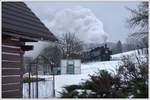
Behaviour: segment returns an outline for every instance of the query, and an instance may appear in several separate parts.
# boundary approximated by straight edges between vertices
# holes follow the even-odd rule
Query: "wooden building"
[[[81,60],[79,59],[62,59],[61,62],[61,74],[81,74]]]
[[[23,56],[25,51],[28,51],[33,49],[33,46],[27,45],[24,44],[27,42],[36,42],[40,40],[51,41],[57,41],[57,40],[53,34],[49,31],[35,14],[29,9],[25,3],[21,2],[2,2],[2,98],[22,98],[23,78]]]

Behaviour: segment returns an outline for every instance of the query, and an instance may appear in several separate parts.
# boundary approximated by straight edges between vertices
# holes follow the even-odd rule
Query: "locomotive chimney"
[[[107,48],[107,44],[105,44],[105,50]]]

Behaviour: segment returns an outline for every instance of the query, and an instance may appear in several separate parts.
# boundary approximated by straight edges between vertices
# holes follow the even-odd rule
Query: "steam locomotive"
[[[86,52],[83,52],[83,57],[82,61],[84,62],[93,61],[110,61],[111,56],[110,56],[112,53],[111,49],[110,51],[109,48],[108,49],[107,44],[104,45],[106,46],[97,47]]]

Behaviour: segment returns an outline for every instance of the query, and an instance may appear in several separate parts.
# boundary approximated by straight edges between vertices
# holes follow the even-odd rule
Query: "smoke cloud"
[[[47,14],[43,12],[42,15],[38,15],[43,22],[57,38],[61,37],[62,35],[62,34],[70,32],[70,33],[74,33],[79,39],[85,43],[103,43],[107,41],[108,35],[104,30],[103,27],[103,23],[97,18],[96,17],[90,9],[81,7],[74,7],[70,8],[65,8],[61,10],[56,10],[55,14],[53,10],[53,14],[51,14],[47,13]],[[40,52],[49,46],[50,46],[51,43],[50,43],[39,41],[40,42],[32,43],[26,43],[34,46],[34,50],[30,51],[27,51],[25,54],[25,56],[29,56],[35,58],[40,54]],[[52,15],[54,16],[49,16]],[[43,17],[44,16],[46,17]]]
[[[30,51],[26,51],[24,56],[32,57],[34,60],[41,52],[41,51],[50,46],[54,44],[47,42],[39,41],[37,42],[29,42],[25,44],[28,45],[33,45],[34,47],[34,49]]]
[[[103,23],[98,19],[96,17],[92,12],[90,9],[81,7],[75,7],[71,8],[66,8],[61,10],[57,12],[56,13],[52,20],[50,22],[46,22],[46,26],[58,37],[65,33],[71,32],[69,33],[75,33],[78,38],[82,41],[86,43],[103,43],[107,41],[108,35],[104,30],[103,27]]]

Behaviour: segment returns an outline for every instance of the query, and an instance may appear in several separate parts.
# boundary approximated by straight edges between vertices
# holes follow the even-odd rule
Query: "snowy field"
[[[56,97],[60,97],[59,91],[60,92],[61,92],[63,88],[61,88],[67,85],[79,84],[85,80],[89,78],[89,74],[91,75],[98,71],[99,70],[105,69],[106,70],[112,73],[113,74],[117,73],[115,71],[115,70],[121,63],[120,57],[121,59],[124,56],[128,56],[126,55],[133,57],[131,58],[135,59],[135,55],[137,55],[137,51],[131,51],[129,52],[122,53],[120,54],[112,55],[112,60],[114,61],[105,61],[101,62],[101,61],[96,62],[84,63],[81,64],[81,74],[75,75],[56,75],[55,78],[55,91]],[[43,82],[39,82],[39,98],[51,98],[52,96],[52,76],[48,75],[50,76],[45,75],[44,77],[44,75],[40,75],[39,77],[44,78],[46,78],[47,81]],[[27,92],[28,90],[28,85],[26,82],[24,85],[23,91],[24,91],[23,93],[25,98],[29,97],[28,96]],[[137,56],[143,57],[143,55],[139,55]]]

